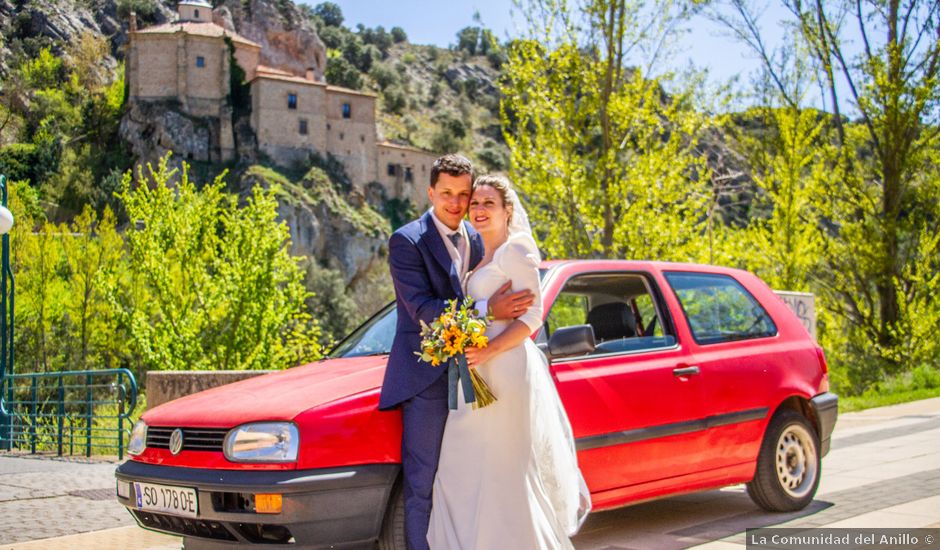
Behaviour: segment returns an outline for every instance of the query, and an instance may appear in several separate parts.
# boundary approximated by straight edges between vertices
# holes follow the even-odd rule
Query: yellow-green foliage
[[[549,257],[609,257],[633,259],[692,260],[701,258],[704,250],[698,237],[703,227],[708,199],[704,158],[696,152],[696,137],[708,121],[693,110],[682,95],[663,99],[660,84],[637,70],[621,76],[621,81],[612,88],[604,82],[605,60],[585,53],[576,43],[565,43],[552,50],[535,41],[518,41],[509,50],[502,104],[504,135],[511,151],[511,177],[528,203],[533,224],[541,238],[540,244]],[[604,109],[610,117],[603,125],[599,114]]]
[[[177,174],[167,168],[165,157],[156,169],[148,167],[148,174],[139,173],[139,185],[133,185],[129,173],[125,178],[120,197],[133,224],[126,234],[133,281],[147,289],[147,301],[127,311],[132,339],[149,368],[178,369],[245,369],[284,368],[319,358],[318,325],[303,306],[308,293],[303,287],[303,273],[296,259],[288,255],[289,235],[286,224],[277,221],[277,204],[272,192],[255,187],[244,206],[238,207],[235,197],[224,193],[221,176],[200,190],[188,178],[186,165],[175,186],[169,184]]]

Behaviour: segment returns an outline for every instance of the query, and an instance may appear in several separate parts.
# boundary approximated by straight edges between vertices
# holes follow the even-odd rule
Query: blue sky
[[[442,2],[422,0],[397,0],[393,2],[377,0],[333,0],[341,8],[345,19],[344,24],[353,29],[359,22],[371,28],[380,25],[388,29],[394,26],[401,26],[408,34],[410,42],[417,44],[432,44],[445,47],[456,42],[455,35],[458,30],[473,23],[473,14],[479,12],[484,25],[494,30],[501,39],[518,35],[517,28],[522,23],[519,17],[512,15],[512,2],[508,0],[453,0],[442,9]],[[717,24],[700,15],[690,22],[689,31],[675,48],[677,52],[670,61],[673,68],[681,68],[691,63],[698,68],[707,68],[713,82],[722,82],[739,74],[743,84],[749,83],[749,76],[760,65],[744,46],[724,34]],[[772,7],[763,13],[761,22],[772,43],[782,39],[782,30],[779,21],[785,15],[780,7]],[[314,6],[320,2],[312,1],[307,3]]]

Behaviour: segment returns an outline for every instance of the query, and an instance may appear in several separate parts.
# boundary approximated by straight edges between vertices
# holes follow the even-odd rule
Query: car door
[[[677,343],[668,312],[663,309],[658,288],[648,273],[589,273],[571,276],[554,299],[543,328],[537,339],[547,341],[553,331],[563,326],[591,323],[599,340],[595,352],[585,356],[553,359],[551,369],[571,422],[579,451],[579,461],[587,483],[593,493],[680,476],[696,470],[696,465],[689,462],[699,442],[695,427],[702,413],[701,382],[698,376],[682,369],[691,368],[687,349]],[[650,313],[634,327],[634,333],[618,339],[609,315],[624,305],[636,316],[638,311],[632,300],[647,293],[659,319],[652,328],[654,334],[643,334],[636,326],[651,325]],[[598,320],[597,311],[606,313],[608,320]]]
[[[676,271],[663,274],[679,300],[691,337],[688,348],[700,370],[703,384],[703,404],[707,429],[703,434],[702,464],[704,469],[716,469],[754,461],[760,446],[762,433],[773,403],[775,389],[779,386],[779,369],[775,367],[776,355],[787,353],[777,336],[777,329],[771,317],[753,295],[731,274]]]

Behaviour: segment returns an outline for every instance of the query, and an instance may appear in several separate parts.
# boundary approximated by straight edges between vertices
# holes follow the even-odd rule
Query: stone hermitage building
[[[135,16],[131,15],[126,66],[130,102],[176,102],[180,111],[189,116],[212,120],[213,132],[203,157],[192,160],[223,162],[233,160],[236,154],[230,86],[233,60],[243,72],[250,89],[251,106],[250,123],[257,139],[258,149],[280,165],[307,158],[310,153],[330,154],[341,161],[353,185],[361,191],[368,183],[379,182],[388,197],[408,199],[419,207],[426,203],[426,188],[431,166],[437,155],[416,148],[378,141],[375,110],[376,94],[327,85],[323,80],[326,61],[319,53],[315,56],[316,66],[309,67],[303,75],[260,64],[262,46],[219,24],[211,5],[203,0],[184,0],[178,3],[178,18],[174,22],[138,29]]]

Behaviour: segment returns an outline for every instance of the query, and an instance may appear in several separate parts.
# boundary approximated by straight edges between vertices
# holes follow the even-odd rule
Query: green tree
[[[148,289],[150,303],[129,313],[132,340],[148,369],[246,369],[285,368],[320,356],[319,327],[303,307],[307,295],[300,266],[288,253],[289,236],[286,224],[277,222],[275,192],[256,188],[240,208],[235,197],[224,193],[221,176],[200,190],[189,180],[185,163],[181,175],[168,169],[166,156],[157,169],[150,168],[147,178],[140,170],[137,185],[132,187],[130,173],[124,179],[120,195],[133,226],[126,233],[134,281]],[[174,188],[170,182],[178,175],[180,180]]]
[[[337,4],[330,2],[324,2],[317,5],[314,9],[314,14],[320,18],[327,26],[338,27],[342,25],[344,19],[341,8]]]
[[[828,140],[828,117],[815,110],[783,107],[776,109],[764,109],[760,118],[770,130],[768,135],[742,137],[752,162],[752,177],[758,192],[751,206],[752,211],[765,214],[753,217],[749,226],[738,236],[743,239],[737,252],[739,258],[744,258],[747,268],[755,272],[773,288],[795,291],[807,291],[818,267],[821,248],[820,216],[816,201],[830,185],[837,185],[826,167],[827,154],[832,155],[832,147]]]
[[[537,39],[515,41],[510,47],[504,73],[501,108],[504,136],[510,149],[511,175],[528,204],[534,225],[549,256],[639,258],[690,260],[703,257],[698,237],[706,215],[708,173],[702,155],[696,150],[697,138],[709,121],[694,110],[692,88],[667,96],[658,80],[639,69],[625,70],[630,43],[646,38],[632,34],[639,7],[625,1],[596,1],[583,4],[581,13],[571,13],[564,2],[530,2],[532,10],[552,14],[551,20],[572,21],[586,17],[598,32],[581,34],[572,24],[563,25],[560,31],[545,28],[541,20],[531,22]]]
[[[481,35],[481,28],[473,26],[468,26],[457,32],[457,44],[456,49],[459,51],[465,51],[470,55],[476,55]]]
[[[406,42],[408,40],[406,32],[399,26],[391,27],[390,34],[395,44]]]
[[[12,252],[12,263],[16,266],[15,277],[17,281],[16,308],[17,329],[15,345],[19,357],[26,360],[24,366],[31,372],[45,372],[62,370],[64,366],[63,350],[56,332],[63,324],[67,294],[67,285],[62,275],[65,262],[60,239],[61,227],[45,222],[35,234],[30,231],[19,231],[13,235],[17,243]],[[18,225],[27,220],[17,220]]]
[[[329,84],[359,90],[362,85],[361,72],[355,67],[344,57],[334,50],[328,50],[328,61],[325,76]]]
[[[68,318],[69,352],[68,365],[70,369],[86,369],[116,367],[123,353],[120,345],[126,341],[126,337],[119,337],[118,317],[107,297],[110,281],[122,268],[125,262],[123,238],[117,233],[115,217],[107,207],[100,219],[92,208],[88,205],[70,226],[70,234],[64,237],[62,242],[68,273],[65,300],[65,310]]]
[[[856,390],[882,376],[895,374],[924,357],[912,349],[913,333],[924,333],[914,325],[932,316],[909,306],[928,303],[934,291],[929,274],[938,270],[936,255],[921,257],[933,250],[929,238],[940,231],[940,223],[934,209],[938,200],[936,151],[940,146],[940,40],[940,8],[935,2],[905,1],[882,2],[870,1],[805,2],[801,0],[780,0],[796,33],[787,46],[774,50],[767,44],[756,15],[745,1],[733,0],[731,10],[720,19],[757,53],[771,82],[785,102],[796,109],[804,107],[799,86],[794,86],[793,53],[805,50],[812,61],[812,75],[819,84],[835,131],[830,139],[837,151],[824,166],[837,184],[828,187],[815,203],[824,224],[820,253],[824,268],[815,282],[817,290],[830,305],[845,337],[839,360],[852,370]],[[855,111],[858,123],[847,120],[841,112],[848,107]],[[850,54],[849,42],[858,45],[857,55]],[[935,365],[940,359],[935,353],[931,360]]]

